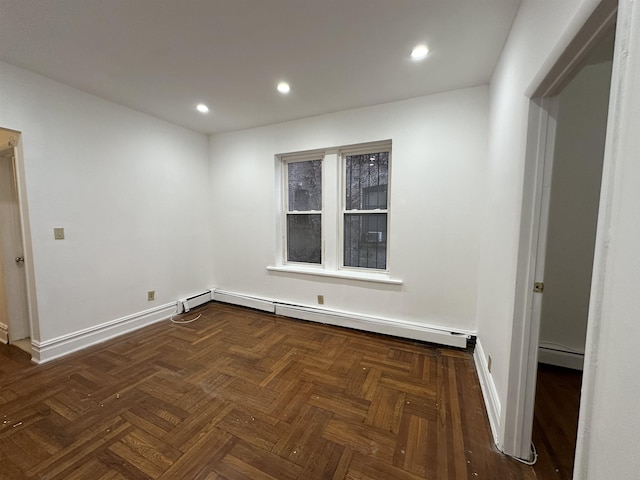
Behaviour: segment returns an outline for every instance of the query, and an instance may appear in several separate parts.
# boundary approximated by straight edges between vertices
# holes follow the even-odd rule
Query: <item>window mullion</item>
[[[340,207],[339,189],[339,165],[337,152],[333,151],[326,153],[324,158],[323,179],[323,220],[324,264],[325,268],[331,270],[336,270],[338,266],[339,219],[338,215]]]

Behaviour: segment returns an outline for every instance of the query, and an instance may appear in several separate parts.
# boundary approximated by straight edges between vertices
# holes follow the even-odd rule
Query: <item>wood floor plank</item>
[[[323,479],[432,479],[443,480],[467,478],[535,479],[534,470],[498,453],[493,444],[471,352],[284,318],[212,302],[192,313],[202,313],[200,320],[184,325],[162,322],[41,366],[32,365],[12,347],[0,345],[0,480],[43,479],[140,480]],[[564,435],[567,427],[559,424],[556,431]]]
[[[582,372],[575,370],[543,364],[539,364],[537,383],[533,432],[533,440],[538,452],[538,460],[535,469],[540,479],[551,480],[568,480],[572,479],[577,429]]]
[[[306,404],[297,419],[278,440],[272,451],[278,455],[301,466],[307,465],[309,461],[318,455],[319,451],[324,450],[325,442],[318,441],[327,424],[333,415],[326,410]]]
[[[372,401],[369,406],[365,423],[372,426],[383,430],[387,430],[395,434],[399,432],[400,424],[405,404],[406,393],[380,384]]]
[[[240,441],[225,455],[219,465],[215,467],[216,471],[229,478],[234,478],[236,473],[244,475],[248,478],[254,480],[297,480],[302,470],[300,466],[281,457],[267,450],[262,449],[252,444],[246,442]]]

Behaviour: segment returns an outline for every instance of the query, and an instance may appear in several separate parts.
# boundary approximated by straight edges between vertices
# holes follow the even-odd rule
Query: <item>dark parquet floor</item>
[[[540,364],[538,370],[533,431],[533,440],[539,455],[535,468],[536,474],[539,480],[568,480],[572,479],[577,431],[582,372],[555,366]]]
[[[536,479],[533,469],[499,453],[494,447],[471,354],[463,351],[299,321],[211,302],[197,311],[203,315],[197,322],[181,325],[162,322],[40,366],[30,364],[29,357],[14,347],[0,345],[0,479],[207,479],[337,479]]]

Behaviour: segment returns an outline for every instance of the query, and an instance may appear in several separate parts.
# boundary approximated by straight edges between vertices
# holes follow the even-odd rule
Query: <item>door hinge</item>
[[[533,291],[536,293],[542,293],[544,290],[544,283],[542,282],[535,282],[534,284]]]

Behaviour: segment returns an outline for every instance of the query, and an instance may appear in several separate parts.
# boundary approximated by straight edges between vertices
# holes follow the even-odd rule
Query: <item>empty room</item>
[[[57,0],[0,0],[0,479],[569,479],[637,478],[640,466],[634,447],[639,426],[640,369],[635,337],[640,333],[640,215],[640,6],[634,0],[183,0]],[[571,293],[580,289],[580,304],[571,303]]]

